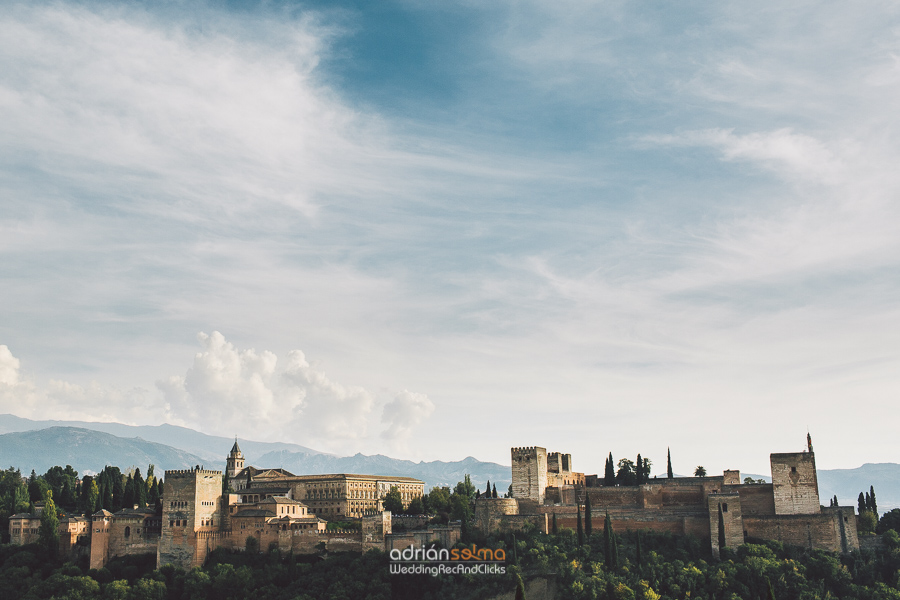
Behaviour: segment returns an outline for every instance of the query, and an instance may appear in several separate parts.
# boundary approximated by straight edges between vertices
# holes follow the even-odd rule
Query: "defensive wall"
[[[569,471],[565,480],[558,476],[572,465],[570,454],[548,453],[544,447],[512,447],[512,499],[476,499],[475,526],[484,531],[515,530],[531,523],[546,530],[555,515],[557,527],[577,528],[577,512],[590,499],[594,528],[609,514],[615,532],[645,529],[682,535],[692,535],[708,540],[715,554],[722,540],[726,547],[740,546],[749,538],[778,540],[784,543],[847,553],[860,547],[853,507],[822,507],[819,502],[815,457],[809,437],[807,452],[770,454],[772,484],[743,484],[739,470],[728,469],[721,476],[701,477],[655,478],[639,486],[602,486],[603,478],[593,474],[579,479],[580,474]]]

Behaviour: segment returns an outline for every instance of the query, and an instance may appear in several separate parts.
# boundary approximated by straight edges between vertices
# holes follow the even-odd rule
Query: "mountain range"
[[[40,475],[52,466],[69,464],[83,474],[99,472],[108,463],[125,469],[133,465],[142,469],[154,463],[157,473],[170,469],[185,469],[197,465],[221,469],[234,439],[206,434],[188,428],[170,425],[142,426],[74,421],[37,421],[6,414],[0,416],[0,465],[17,467],[27,474],[33,469]],[[254,441],[239,439],[239,443],[248,465],[284,468],[296,474],[355,473],[411,476],[425,481],[427,490],[434,486],[452,486],[469,474],[477,488],[483,489],[487,481],[495,484],[499,494],[504,493],[511,482],[510,467],[469,457],[459,461],[412,462],[381,455],[356,455],[343,457],[291,443]],[[855,505],[858,494],[874,486],[881,512],[900,506],[900,465],[893,463],[867,463],[854,469],[818,469],[820,497],[823,504],[836,494],[842,505]]]

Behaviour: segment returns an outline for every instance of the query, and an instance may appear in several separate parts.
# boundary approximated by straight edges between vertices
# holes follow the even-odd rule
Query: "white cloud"
[[[19,360],[13,356],[9,349],[6,345],[0,345],[0,383],[9,386],[15,386],[18,382],[18,372],[20,364]]]
[[[384,406],[381,421],[388,426],[381,432],[381,437],[391,442],[397,446],[402,447],[412,435],[415,429],[431,416],[435,409],[433,402],[424,394],[411,392],[407,390],[403,390]]]

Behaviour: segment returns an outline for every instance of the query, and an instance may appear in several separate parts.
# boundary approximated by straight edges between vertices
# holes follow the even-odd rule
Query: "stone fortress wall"
[[[555,515],[558,527],[576,528],[578,510],[584,510],[585,497],[590,496],[593,523],[601,523],[608,512],[615,532],[644,529],[681,535],[692,535],[708,540],[714,553],[718,554],[720,510],[727,548],[742,545],[747,538],[771,539],[795,545],[846,553],[860,548],[853,506],[828,508],[820,506],[814,454],[809,438],[807,452],[771,454],[772,484],[742,484],[738,470],[726,470],[722,476],[653,479],[639,486],[601,486],[602,477],[571,472],[571,455],[548,452],[536,446],[511,449],[513,498],[507,499],[480,499],[476,501],[476,526],[485,531],[522,529],[528,522],[546,532]],[[547,472],[544,477],[540,472],[545,463]]]
[[[203,564],[210,552],[218,548],[245,550],[251,537],[260,552],[277,549],[283,552],[308,554],[327,552],[403,549],[412,544],[419,545],[437,541],[449,548],[460,539],[461,525],[457,523],[437,527],[404,519],[403,533],[393,533],[391,512],[382,510],[380,498],[396,486],[405,505],[423,494],[424,482],[408,477],[338,474],[332,475],[296,476],[281,469],[262,470],[244,466],[242,453],[236,441],[226,461],[226,472],[232,482],[242,481],[237,492],[223,492],[224,472],[200,468],[165,471],[161,518],[151,509],[124,509],[114,514],[102,509],[89,518],[78,517],[63,519],[60,526],[62,556],[72,557],[81,550],[88,554],[90,568],[102,568],[111,558],[129,555],[156,553],[158,566],[171,564],[188,569]],[[37,540],[40,515],[20,514],[10,518],[10,532],[14,543],[29,543]],[[359,522],[359,529],[327,529],[325,519],[314,513],[318,510],[337,519]],[[301,499],[317,504],[312,509]]]

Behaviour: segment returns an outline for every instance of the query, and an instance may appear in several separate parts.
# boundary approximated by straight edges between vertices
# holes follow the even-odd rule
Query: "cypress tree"
[[[874,490],[874,486],[870,486],[870,490],[871,508],[877,519],[878,516],[878,512],[876,499]]]
[[[670,479],[674,477],[672,466],[670,449],[671,448],[667,449],[667,477]]]
[[[134,478],[130,475],[128,475],[125,485],[123,500],[123,507],[131,509],[136,502],[135,485]]]
[[[839,502],[837,497],[838,496],[834,495],[833,500],[833,506],[837,507],[839,506]]]
[[[862,514],[867,508],[865,498],[863,492],[860,492],[858,499],[858,514]]]
[[[523,581],[520,574],[516,573],[516,582],[515,600],[526,600],[525,590]]]
[[[576,502],[577,514],[577,533],[578,545],[581,546],[584,544],[584,532],[582,520],[581,509],[581,505]]]
[[[635,466],[635,473],[636,485],[641,485],[643,482],[643,461],[642,457],[640,453],[638,453]]]
[[[552,521],[552,533],[554,534],[558,534],[557,514],[554,511]]]
[[[588,540],[589,540],[592,534],[592,511],[591,506],[590,495],[586,493],[585,504],[585,533]]]
[[[512,564],[517,564],[517,547],[515,535],[513,532],[510,546],[511,550],[512,560]]]
[[[492,494],[492,498],[498,498],[498,492],[497,494],[496,484],[493,485]]]
[[[870,496],[868,492],[865,492],[865,507],[867,511],[871,511],[871,507],[872,505]]]
[[[611,568],[614,569],[618,568],[619,562],[619,555],[618,550],[617,539],[610,524],[611,557]]]
[[[644,563],[640,531],[636,532],[636,561],[639,567],[642,568]]]
[[[135,503],[137,503],[139,508],[145,508],[147,504],[147,489],[146,484],[142,476],[139,468],[136,468],[133,476],[135,495]]]
[[[604,486],[614,486],[616,474],[615,473],[615,467],[612,454],[610,451],[605,467],[604,482]]]
[[[39,538],[42,545],[46,547],[51,557],[54,558],[57,556],[59,547],[59,521],[56,510],[55,504],[52,498],[52,492],[47,489],[44,499],[45,505],[40,520]]]
[[[612,536],[613,535],[610,517],[608,511],[605,516],[604,525],[603,541],[604,543],[604,559],[608,569],[613,569],[613,556],[612,547],[613,543]]]

